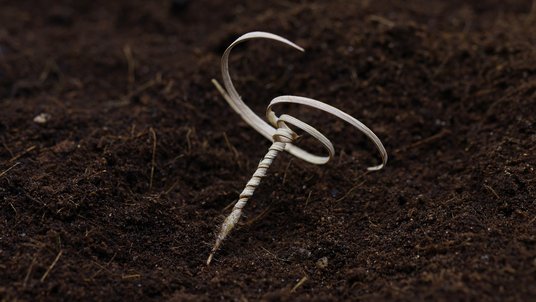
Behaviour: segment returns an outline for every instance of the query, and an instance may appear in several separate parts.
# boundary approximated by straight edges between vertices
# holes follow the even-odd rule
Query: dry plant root
[[[267,107],[266,116],[269,124],[254,113],[242,100],[234,87],[229,73],[228,60],[230,52],[234,46],[246,40],[260,38],[275,40],[302,51],[302,48],[282,37],[267,32],[251,32],[240,37],[227,48],[223,55],[221,63],[224,88],[216,81],[212,79],[213,83],[231,107],[254,129],[273,142],[265,156],[260,162],[255,172],[244,188],[230,215],[225,219],[217,236],[216,241],[206,262],[209,266],[215,253],[220,247],[222,243],[237,223],[247,202],[259,184],[262,178],[266,176],[267,170],[280,152],[286,151],[301,159],[314,164],[325,164],[333,157],[335,152],[332,143],[321,133],[313,127],[295,117],[284,114],[278,117],[271,108],[276,104],[289,103],[302,105],[321,110],[342,119],[362,132],[373,142],[380,153],[382,160],[380,165],[369,167],[368,170],[373,171],[380,170],[387,162],[387,153],[379,138],[367,127],[359,121],[341,110],[316,100],[304,97],[294,96],[282,96],[274,98]],[[314,155],[292,144],[298,136],[289,126],[297,128],[315,138],[328,152],[327,156]]]

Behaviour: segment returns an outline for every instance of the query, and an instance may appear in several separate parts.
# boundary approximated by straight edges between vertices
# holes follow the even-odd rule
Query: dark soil
[[[0,300],[95,300],[118,301],[157,300],[391,300],[404,301],[499,300],[536,301],[536,12],[531,1],[384,1],[235,1],[231,0],[159,1],[2,1],[0,14]],[[284,35],[307,49],[303,54],[269,41],[252,41],[232,53],[231,65],[237,86],[247,103],[260,113],[274,96],[289,94],[302,95],[325,101],[364,121],[383,141],[391,158],[384,171],[366,174],[366,167],[379,162],[377,152],[363,135],[324,115],[292,107],[296,115],[308,120],[335,142],[336,158],[325,166],[314,166],[284,154],[279,157],[246,208],[242,223],[226,241],[210,267],[204,266],[218,227],[270,144],[240,120],[211,85],[210,78],[220,78],[219,59],[226,46],[242,33],[256,29]],[[51,116],[43,125],[32,120],[42,112]],[[327,267],[316,264],[326,256]]]

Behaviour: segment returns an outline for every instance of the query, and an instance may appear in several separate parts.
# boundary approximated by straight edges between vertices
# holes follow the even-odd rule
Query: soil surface
[[[536,10],[531,1],[386,1],[238,1],[230,0],[166,1],[1,1],[0,17],[0,300],[108,301],[321,300],[535,301],[536,291]],[[378,153],[364,135],[324,114],[297,107],[281,107],[315,126],[334,142],[337,156],[325,166],[314,166],[285,154],[279,156],[248,205],[239,226],[225,242],[211,266],[205,266],[217,229],[270,144],[235,115],[209,81],[220,76],[219,61],[225,47],[241,34],[259,29],[283,35],[307,49],[304,54],[270,41],[252,41],[236,49],[231,56],[231,70],[243,99],[259,114],[276,95],[293,94],[319,99],[346,111],[368,125],[382,139],[390,157],[386,168],[369,174],[365,167],[379,163]],[[316,145],[305,137],[301,143],[318,151]]]

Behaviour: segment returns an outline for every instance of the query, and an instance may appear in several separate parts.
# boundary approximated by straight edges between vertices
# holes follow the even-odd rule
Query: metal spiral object
[[[295,117],[285,114],[278,116],[273,111],[273,106],[283,103],[290,103],[308,106],[331,114],[347,122],[365,134],[375,144],[381,155],[382,161],[380,165],[369,167],[368,170],[379,170],[387,163],[387,154],[383,145],[377,136],[361,122],[344,112],[332,106],[310,98],[295,96],[282,96],[274,98],[267,107],[266,117],[271,126],[254,113],[242,100],[235,89],[229,74],[228,61],[230,50],[238,44],[249,39],[262,38],[278,41],[303,51],[302,48],[284,38],[273,34],[262,32],[251,32],[240,37],[227,48],[222,57],[222,73],[225,89],[216,81],[212,81],[229,105],[254,129],[273,142],[265,156],[260,162],[256,170],[240,195],[230,215],[225,219],[217,236],[216,241],[207,260],[207,266],[211,262],[214,254],[219,248],[226,237],[237,223],[247,202],[252,195],[276,157],[281,151],[286,151],[299,158],[314,164],[325,164],[333,157],[335,152],[332,143],[321,133],[313,127]],[[298,136],[289,126],[300,129],[315,138],[328,152],[328,156],[319,156],[311,154],[293,144]]]

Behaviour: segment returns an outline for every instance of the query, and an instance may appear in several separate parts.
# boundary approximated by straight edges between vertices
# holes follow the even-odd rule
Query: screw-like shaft
[[[279,153],[284,150],[287,143],[291,143],[295,139],[296,135],[291,129],[280,127],[277,130],[273,137],[274,141],[269,150],[259,164],[253,175],[246,185],[239,197],[239,199],[235,204],[231,213],[225,220],[222,225],[219,233],[217,236],[216,241],[207,260],[207,265],[209,265],[212,260],[214,254],[219,248],[226,237],[237,223],[242,214],[242,210],[251,196],[252,196],[255,190],[260,183],[261,179],[266,176],[267,171],[270,166]]]

